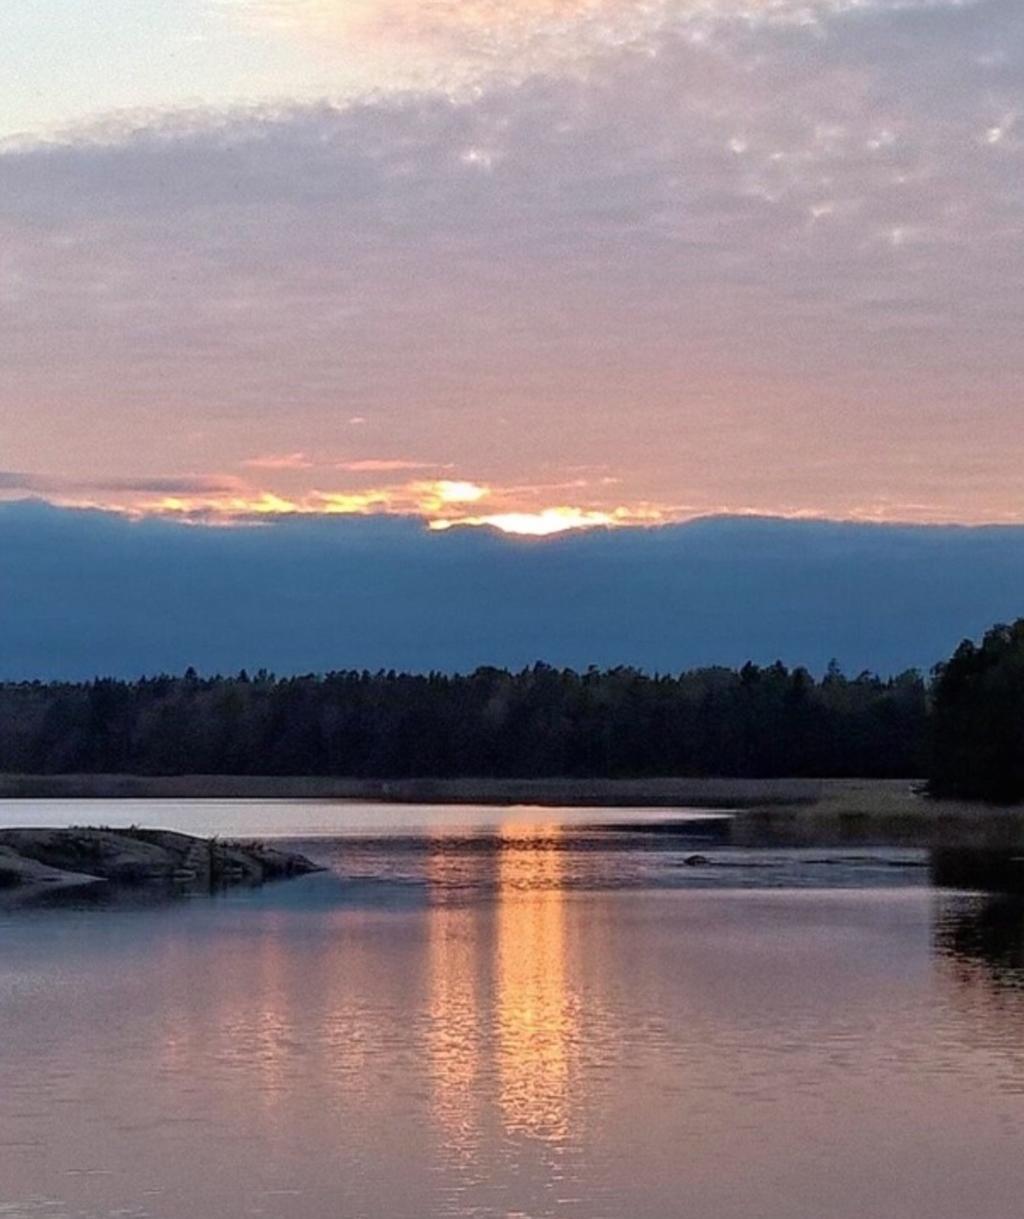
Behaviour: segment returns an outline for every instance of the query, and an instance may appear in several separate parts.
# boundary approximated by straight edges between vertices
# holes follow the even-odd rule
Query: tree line
[[[848,678],[834,662],[822,678],[783,665],[704,668],[673,675],[649,674],[631,667],[574,671],[540,663],[518,672],[486,666],[466,675],[352,671],[290,677],[242,672],[234,676],[165,675],[130,681],[103,679],[80,683],[0,682],[0,771],[11,773],[77,773],[313,775],[361,778],[452,777],[928,777],[931,793],[1009,803],[1024,800],[1024,624],[1024,619],[989,630],[979,645],[967,640],[927,680],[915,670],[885,680],[869,672]]]
[[[867,672],[849,679],[833,664],[822,679],[778,663],[765,667],[707,668],[675,675],[652,675],[627,667],[580,672],[538,664],[518,672],[486,667],[465,675],[350,671],[280,678],[264,672],[231,676],[159,676],[130,681],[103,679],[80,683],[9,683],[0,685],[0,770],[17,773],[82,773],[312,775],[383,778],[485,776],[533,777],[762,776],[901,776],[922,774],[927,754],[927,689],[916,671],[885,680]]]

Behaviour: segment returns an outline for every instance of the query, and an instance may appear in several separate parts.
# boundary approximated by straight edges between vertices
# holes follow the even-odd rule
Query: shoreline
[[[18,775],[0,773],[0,799],[254,799],[356,801],[420,804],[536,805],[553,807],[662,808],[696,807],[718,809],[757,808],[816,804],[825,798],[828,785],[843,780],[795,779],[656,778],[645,779],[505,778],[409,779],[386,780],[305,776],[196,775],[152,776],[121,774]],[[905,789],[912,781],[876,781]]]
[[[566,808],[696,810],[731,813],[729,838],[735,846],[829,847],[855,845],[1024,851],[1024,806],[1005,808],[965,802],[931,800],[920,794],[919,780],[659,778],[655,779],[426,779],[378,780],[292,776],[200,776],[73,775],[43,776],[0,774],[0,801],[58,800],[296,800],[409,804],[562,807]]]

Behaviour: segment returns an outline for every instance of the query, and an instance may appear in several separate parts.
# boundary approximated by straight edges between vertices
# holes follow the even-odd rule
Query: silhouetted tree
[[[1024,801],[1024,618],[1011,625],[994,626],[979,645],[965,639],[948,662],[937,667],[934,673],[930,789],[935,795],[974,798],[1000,803]]]
[[[915,671],[885,681],[869,673],[848,680],[834,664],[822,680],[777,662],[767,667],[709,668],[673,675],[649,675],[628,666],[580,673],[539,663],[518,673],[486,666],[466,675],[341,672],[278,679],[264,670],[235,677],[202,677],[193,668],[180,677],[161,675],[132,682],[0,683],[0,770],[54,773],[122,770],[139,773],[317,774],[359,777],[533,776],[626,777],[670,775],[899,777],[924,773],[927,758],[926,685]]]

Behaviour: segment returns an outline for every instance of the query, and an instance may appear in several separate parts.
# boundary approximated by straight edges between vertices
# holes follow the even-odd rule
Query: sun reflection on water
[[[22,969],[20,988],[0,992],[0,1119],[4,1193],[19,1214],[36,1213],[35,1197],[61,1200],[61,1214],[141,1214],[330,1219],[342,1215],[462,1219],[515,1215],[657,1219],[679,1213],[682,1181],[689,1213],[727,1218],[762,1214],[765,1179],[778,1194],[773,1214],[859,1219],[910,1207],[914,1214],[1001,1219],[1014,1213],[1024,1115],[1024,906],[1001,898],[904,890],[598,890],[587,887],[595,866],[619,867],[573,830],[519,825],[389,841],[386,885],[323,876],[256,893],[138,911],[20,917],[5,924],[3,970]],[[352,876],[370,871],[380,845],[340,844]]]
[[[480,938],[481,922],[472,907],[455,904],[435,904],[430,911],[428,934],[429,995],[426,1046],[433,1087],[433,1109],[448,1148],[461,1161],[470,1155],[475,1144],[478,1125],[476,1111],[480,1095],[479,1082],[483,1067],[480,1028],[486,1007],[485,983],[481,966],[487,964]],[[426,873],[432,883],[445,885],[463,872],[464,865],[455,854],[441,849],[431,852]]]
[[[499,891],[495,945],[495,1013],[500,1084],[500,1104],[508,1131],[529,1133],[552,1139],[565,1138],[568,1125],[573,1046],[576,1040],[577,1017],[567,984],[565,894],[561,882],[565,862],[556,842],[561,830],[551,826],[537,836],[527,828],[512,825],[502,830],[499,858]],[[523,837],[531,838],[525,849],[517,849]]]
[[[432,855],[427,874],[435,884],[464,883],[471,871],[475,881],[493,886],[496,897],[492,918],[482,919],[480,909],[440,900],[431,910],[429,941],[431,980],[428,1044],[437,1119],[456,1151],[468,1151],[479,1131],[473,1108],[483,1079],[493,1075],[501,1120],[507,1133],[557,1141],[566,1138],[569,1126],[574,1047],[578,1044],[578,1010],[568,981],[563,852],[559,846],[560,827],[502,826],[492,850],[473,855],[471,862],[447,843]]]

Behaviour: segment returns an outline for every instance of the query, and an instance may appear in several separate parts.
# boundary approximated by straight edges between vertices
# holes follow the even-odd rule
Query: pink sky
[[[253,72],[250,105],[230,105],[214,75],[188,77],[200,104],[185,111],[176,96],[129,118],[79,114],[76,125],[0,143],[0,494],[228,519],[266,511],[415,513],[433,521],[486,520],[525,531],[736,512],[923,521],[1024,521],[1024,83],[1022,6],[1005,0],[762,4],[747,0],[636,5],[539,1],[423,8],[394,0],[235,4],[230,37],[261,39],[339,83],[317,100]],[[347,69],[354,53],[381,89],[361,99]]]

